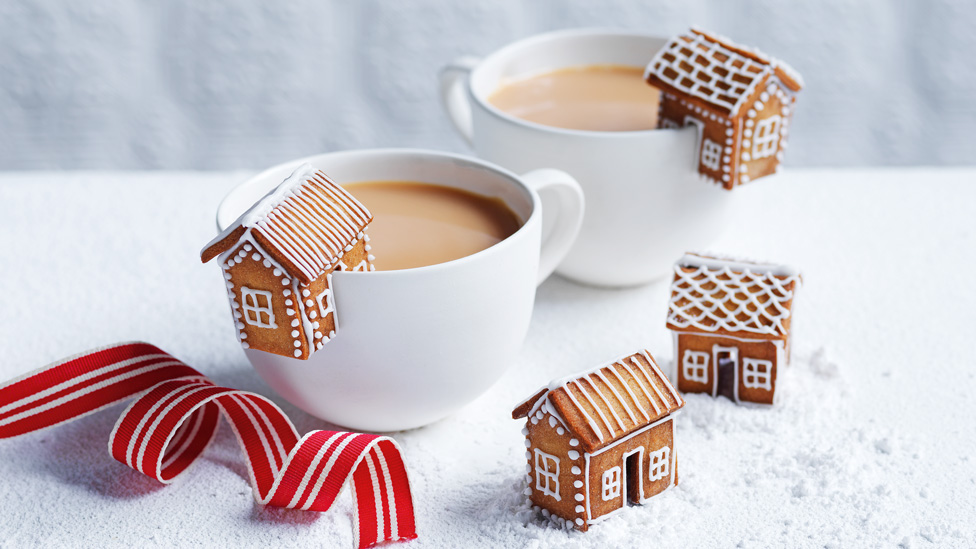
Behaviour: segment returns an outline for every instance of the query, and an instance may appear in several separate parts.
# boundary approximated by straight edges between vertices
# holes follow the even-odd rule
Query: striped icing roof
[[[786,266],[713,257],[695,254],[686,254],[675,265],[670,297],[667,327],[675,330],[732,335],[753,334],[766,338],[780,339],[788,337],[794,293],[802,278],[795,269]]]
[[[692,96],[731,116],[736,116],[744,102],[756,91],[758,85],[769,75],[775,73],[789,90],[797,91],[803,86],[801,77],[786,63],[757,51],[740,46],[725,38],[694,28],[688,33],[675,36],[659,51],[646,68],[645,77],[656,86]]]
[[[308,164],[303,164],[274,190],[259,201],[205,247],[201,254],[204,262],[231,248],[242,238],[252,238],[287,271],[307,284],[333,269],[345,253],[360,239],[372,216],[366,207],[325,175]]]
[[[677,410],[684,405],[684,401],[646,350],[611,361],[591,370],[571,377],[555,380],[516,409],[515,418],[529,416],[541,411],[551,413],[578,438],[586,451],[591,452],[616,440]]]

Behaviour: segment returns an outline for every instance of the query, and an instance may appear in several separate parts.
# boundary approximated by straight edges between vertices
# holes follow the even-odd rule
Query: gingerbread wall
[[[783,152],[788,144],[787,137],[795,94],[786,89],[776,76],[769,76],[744,103],[742,110],[743,115],[739,121],[742,133],[740,158],[741,162],[740,175],[743,183],[776,172],[780,163],[784,157]],[[769,129],[774,127],[775,142],[771,141]],[[757,143],[757,138],[763,142]]]
[[[578,441],[573,445],[574,437],[551,414],[538,413],[528,418],[526,425],[526,444],[527,476],[528,487],[530,491],[529,498],[533,504],[572,523],[577,529],[586,530],[583,495],[585,488],[583,451]],[[559,465],[559,500],[537,488],[536,449],[557,458]]]
[[[590,507],[591,519],[597,519],[628,505],[628,484],[640,480],[635,487],[641,502],[664,491],[671,486],[674,472],[674,440],[673,417],[667,417],[650,427],[633,434],[626,436],[589,456],[589,469],[590,477],[588,497]],[[604,500],[603,474],[614,467],[621,467],[620,495],[610,500]],[[652,461],[653,455],[664,447],[668,447],[667,456],[667,475],[651,481]],[[636,450],[639,457],[639,480],[628,474],[626,456]]]
[[[231,306],[237,332],[246,348],[252,348],[292,357],[296,349],[293,343],[291,322],[294,317],[288,315],[285,292],[291,293],[292,284],[290,279],[273,266],[265,267],[263,254],[250,243],[242,241],[227,254],[220,256],[231,300]],[[251,324],[245,317],[244,301],[244,289],[270,293],[271,309],[274,316],[272,329]],[[304,346],[304,333],[298,333],[300,340]],[[272,320],[269,316],[262,319]],[[287,279],[289,284],[282,284]]]
[[[732,175],[738,167],[739,134],[733,130],[732,121],[724,115],[712,110],[706,103],[691,99],[680,98],[668,91],[662,95],[658,117],[663,120],[660,127],[683,127],[691,125],[699,126],[699,137],[692,161],[702,175],[730,189],[733,183]]]
[[[738,370],[737,389],[740,401],[745,401],[769,404],[773,403],[779,366],[778,361],[780,355],[777,351],[777,342],[766,340],[754,340],[744,341],[733,338],[693,333],[680,333],[677,338],[677,347],[675,355],[675,374],[678,389],[684,393],[712,392],[713,385],[719,381],[715,375],[713,347],[717,345],[723,347],[732,347],[738,350]],[[743,374],[745,358],[759,359],[771,362],[770,382],[771,390],[747,386]],[[686,350],[707,353],[709,378],[707,384],[698,383],[685,377],[684,359]]]

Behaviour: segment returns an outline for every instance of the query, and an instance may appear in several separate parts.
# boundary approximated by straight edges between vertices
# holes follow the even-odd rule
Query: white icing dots
[[[276,268],[272,271],[273,273],[273,275],[277,277],[282,275],[282,271],[280,269]]]
[[[307,289],[303,289],[302,292],[302,296],[306,297],[310,296],[310,291]]]
[[[247,252],[243,250],[240,250],[237,255],[242,258],[246,256],[247,254]]]
[[[309,318],[313,320],[317,318],[318,314],[317,312],[313,310],[309,314]]]
[[[575,524],[579,526],[582,526],[583,524],[583,519],[581,518],[576,518],[575,520]]]
[[[294,319],[291,323],[291,327],[295,327],[299,326],[300,322],[298,319]]]
[[[579,440],[574,438],[572,438],[569,442],[570,446],[571,446],[575,447],[579,445]]]
[[[282,279],[282,285],[287,286],[288,284],[289,286],[291,282],[289,279],[285,278],[286,279]]]
[[[572,460],[578,460],[580,456],[579,452],[578,452],[574,450],[570,450],[568,453],[568,457]]]
[[[524,427],[523,428],[521,431],[521,433],[523,436],[527,436],[529,433],[528,429]]]
[[[255,261],[259,261],[261,260],[261,256],[257,253],[255,253],[252,255],[252,259]]]
[[[248,252],[252,250],[253,248],[251,244],[245,244],[243,247],[244,250]]]
[[[238,321],[235,325],[238,330],[243,330],[245,327],[243,323],[239,322]]]
[[[324,335],[320,332],[316,331],[314,334],[315,339],[321,339],[323,336]]]
[[[574,483],[574,487],[578,489],[583,487],[583,482],[580,480],[575,480]]]
[[[565,432],[565,430],[561,427],[557,427],[556,431],[558,435],[562,436]]]
[[[249,344],[245,341],[241,341],[243,342],[241,344],[242,348],[247,349],[249,348]]]
[[[300,349],[296,349],[294,352],[294,356],[297,358],[302,356],[302,352]]]
[[[316,322],[313,322],[313,329],[318,329],[320,328],[320,324],[318,321],[314,321]]]
[[[571,469],[572,474],[576,475],[580,475],[582,471],[581,471],[580,467],[576,466],[573,466]]]
[[[301,342],[296,340],[293,343],[296,348],[301,347]]]
[[[554,417],[550,416],[549,419],[550,428],[551,427],[556,427],[557,423],[557,421]]]
[[[581,513],[585,510],[583,506],[581,505],[577,505],[575,508],[575,512],[577,513]]]
[[[734,134],[734,130],[731,128],[727,128],[726,133],[727,136],[732,137]]]
[[[266,268],[271,268],[272,264],[269,260],[265,259],[263,262],[263,266]]]
[[[285,305],[289,307],[290,307],[293,305],[293,301],[290,299],[286,299],[285,301]]]
[[[282,292],[283,295],[287,297],[288,296],[290,296],[292,292],[291,291],[290,289],[284,289]]]
[[[584,500],[585,498],[583,494],[579,493],[577,493],[576,495],[575,493],[574,499],[579,502],[585,501]]]
[[[305,301],[305,305],[308,307],[312,307],[314,306],[314,302],[310,299]]]
[[[299,331],[297,330],[292,330],[291,335],[293,338],[297,338],[299,335]]]
[[[294,316],[295,314],[295,310],[291,308],[287,308],[289,309],[286,309],[286,314],[289,316]]]

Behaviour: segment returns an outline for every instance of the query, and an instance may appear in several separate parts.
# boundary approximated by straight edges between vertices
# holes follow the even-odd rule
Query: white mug
[[[380,149],[329,153],[287,162],[258,174],[231,191],[218,206],[217,225],[221,231],[304,161],[328,174],[338,184],[375,180],[424,182],[452,187],[500,199],[521,219],[521,227],[506,239],[478,253],[444,263],[404,270],[364,272],[334,272],[332,279],[336,304],[337,335],[305,361],[248,348],[244,352],[260,376],[282,397],[312,415],[347,428],[371,431],[392,431],[419,427],[447,416],[482,394],[504,373],[516,357],[528,329],[537,284],[547,277],[567,252],[578,231],[583,215],[583,195],[576,181],[558,170],[539,170],[520,176],[481,160],[446,153],[405,149]]]
[[[666,42],[665,38],[612,30],[578,29],[539,35],[510,44],[483,59],[463,58],[441,69],[440,88],[444,107],[461,136],[484,158],[519,173],[544,166],[563,169],[579,181],[587,198],[586,214],[577,241],[556,272],[583,283],[608,286],[627,286],[649,282],[670,274],[673,262],[687,251],[704,248],[719,235],[727,221],[733,194],[699,178],[696,171],[697,131],[693,128],[616,132],[582,131],[545,126],[511,116],[488,103],[488,97],[506,82],[567,67],[604,64],[645,66]]]

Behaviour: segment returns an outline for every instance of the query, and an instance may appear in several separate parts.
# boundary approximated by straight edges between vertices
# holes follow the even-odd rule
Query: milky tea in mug
[[[503,240],[518,230],[521,224],[517,216],[500,199],[487,197],[452,187],[412,181],[372,181],[347,184],[343,186],[369,209],[374,217],[368,228],[375,268],[380,271],[406,269],[444,263],[477,253]]]
[[[506,113],[531,122],[561,128],[592,131],[635,131],[656,129],[659,91],[644,80],[642,67],[619,65],[589,65],[560,69],[505,83],[488,97],[488,102]]]

